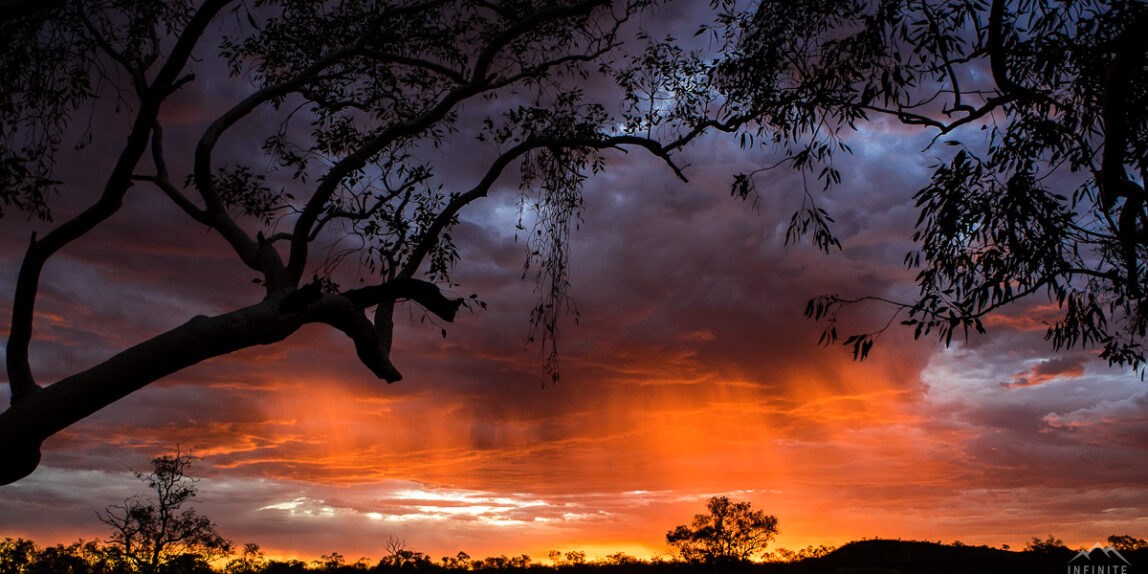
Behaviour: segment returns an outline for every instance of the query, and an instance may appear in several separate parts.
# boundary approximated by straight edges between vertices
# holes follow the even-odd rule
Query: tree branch
[[[19,271],[13,300],[12,321],[6,353],[7,367],[13,404],[32,394],[38,389],[31,371],[28,353],[40,276],[47,260],[63,247],[92,230],[119,210],[124,195],[132,183],[133,172],[145,150],[163,98],[190,56],[192,49],[215,14],[232,0],[207,0],[191,19],[176,44],[167,62],[157,75],[146,97],[142,94],[139,108],[126,144],[104,186],[104,190],[96,203],[73,218],[54,229],[38,241],[33,237]]]
[[[272,279],[279,274],[278,269],[267,269],[265,260],[261,258],[259,246],[228,214],[215,188],[212,170],[212,156],[215,146],[226,131],[261,105],[278,97],[297,91],[316,78],[321,71],[352,55],[354,49],[340,50],[315,63],[289,81],[263,88],[245,98],[220,116],[207,127],[196,145],[193,170],[196,184],[204,201],[206,211],[211,219],[210,225],[222,234],[247,266],[266,275],[269,287],[279,281]],[[292,285],[296,285],[299,279],[297,275],[287,281]]]
[[[64,4],[64,0],[0,0],[0,20],[14,20],[35,14],[38,12],[50,10],[58,7]]]
[[[136,180],[152,182],[162,191],[179,207],[188,215],[197,221],[206,225],[211,225],[211,220],[207,213],[196,205],[171,183],[164,152],[163,141],[163,132],[161,124],[157,120],[153,126],[151,146],[153,162],[157,172],[155,176],[149,176],[137,175],[132,178]]]
[[[303,273],[308,255],[311,231],[326,204],[331,198],[341,181],[366,165],[370,158],[384,149],[398,138],[418,133],[445,117],[456,104],[483,91],[485,85],[473,82],[459,87],[445,95],[435,106],[420,116],[393,125],[346,156],[329,169],[300,214],[293,229],[286,274],[289,280],[297,283]]]
[[[463,301],[459,298],[446,298],[435,284],[424,281],[402,278],[374,286],[357,289],[340,294],[320,294],[316,300],[307,306],[303,314],[304,322],[319,322],[333,326],[348,336],[354,343],[358,358],[377,377],[390,383],[401,380],[402,376],[389,359],[393,335],[393,322],[392,315],[395,302],[401,299],[408,299],[418,303],[430,312],[448,322],[452,322]],[[364,310],[371,306],[377,306],[373,323],[364,315]]]
[[[353,303],[348,297],[340,295],[324,294],[321,299],[309,307],[306,314],[309,322],[321,322],[332,326],[341,331],[353,341],[358,358],[377,377],[390,383],[401,381],[402,375],[390,361],[391,334],[389,317],[384,325],[385,329],[376,329],[376,325],[367,319],[362,308]],[[382,302],[380,306],[387,307],[387,302]]]
[[[990,70],[995,83],[1002,94],[1041,100],[1049,100],[1043,94],[1018,84],[1008,75],[1007,64],[1007,52],[1005,44],[1004,18],[1005,12],[1005,0],[993,0],[990,10],[988,36],[988,53],[990,61]]]
[[[296,281],[302,277],[308,256],[312,228],[341,181],[366,165],[371,158],[399,138],[419,133],[443,118],[460,102],[483,92],[507,86],[511,83],[542,73],[552,66],[586,57],[582,55],[566,56],[545,62],[525,72],[495,81],[488,77],[489,69],[498,52],[516,38],[546,22],[585,13],[596,6],[604,4],[604,0],[591,0],[581,3],[564,6],[548,7],[516,22],[494,38],[480,51],[471,73],[470,81],[445,94],[437,104],[420,116],[394,124],[343,158],[330,168],[296,220],[287,267],[287,276]],[[414,273],[406,274],[409,264],[401,275],[409,277]]]
[[[942,122],[930,117],[905,111],[900,109],[889,109],[871,105],[861,106],[866,110],[894,116],[903,123],[909,125],[921,125],[936,128],[941,135],[946,134],[961,126],[968,124],[989,114],[1004,105],[1016,100],[1016,96],[1010,92],[990,98],[982,105],[975,109],[967,105],[962,106],[967,114],[951,122]],[[960,111],[955,108],[946,113]]]
[[[1143,197],[1144,190],[1128,178],[1124,164],[1128,142],[1127,102],[1133,77],[1141,66],[1148,47],[1148,37],[1143,32],[1148,23],[1148,16],[1140,16],[1116,42],[1115,54],[1107,68],[1102,98],[1104,130],[1104,147],[1101,162],[1100,199],[1103,209],[1110,209],[1119,197]]]
[[[560,147],[564,148],[589,147],[600,149],[613,148],[623,145],[636,145],[646,149],[656,156],[664,160],[682,181],[687,181],[684,175],[672,160],[667,150],[655,141],[637,136],[616,136],[597,139],[565,139],[532,137],[518,144],[498,157],[491,165],[478,184],[469,190],[454,197],[440,212],[416,245],[397,276],[409,279],[415,275],[427,255],[437,242],[441,233],[463,207],[481,198],[485,197],[506,167],[520,157],[532,150],[545,147]]]
[[[371,306],[404,299],[408,299],[416,302],[433,314],[448,322],[453,322],[458,310],[464,301],[460,298],[446,298],[435,284],[421,280],[409,278],[398,278],[382,284],[351,290],[340,294],[360,311]]]
[[[547,22],[586,13],[595,7],[606,4],[606,0],[590,0],[579,3],[561,6],[550,6],[516,22],[491,40],[479,54],[473,69],[472,82],[486,82],[489,69],[498,53],[516,38],[529,31]]]
[[[257,304],[215,317],[197,316],[184,324],[123,351],[100,364],[22,397],[0,416],[0,484],[7,484],[25,476],[35,469],[39,459],[39,447],[43,440],[152,382],[202,361],[248,347],[281,341],[303,325],[303,316],[281,316],[276,301],[266,300]]]
[[[375,50],[365,48],[358,51],[362,55],[374,59],[417,68],[441,75],[460,84],[466,82],[466,79],[461,72],[437,63],[417,58],[406,56],[400,54],[380,52]]]

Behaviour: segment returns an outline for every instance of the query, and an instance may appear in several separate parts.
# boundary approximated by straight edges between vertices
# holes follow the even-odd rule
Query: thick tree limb
[[[478,55],[473,70],[472,82],[486,83],[489,70],[499,52],[516,39],[528,32],[548,22],[576,16],[580,14],[588,14],[593,8],[607,4],[606,0],[590,0],[574,4],[550,6],[516,22],[491,40]]]
[[[995,83],[1002,94],[1011,94],[1015,96],[1032,96],[1036,94],[1032,91],[1020,85],[1010,78],[1007,69],[1007,55],[1005,43],[1004,17],[1005,13],[1005,0],[993,0],[990,10],[988,36],[988,49],[991,73]]]
[[[1148,23],[1148,16],[1142,16],[1117,40],[1114,58],[1107,68],[1103,95],[1104,147],[1101,164],[1100,197],[1101,208],[1111,209],[1119,197],[1125,198],[1118,221],[1118,236],[1126,266],[1125,284],[1132,297],[1140,297],[1137,247],[1140,235],[1138,225],[1146,197],[1143,189],[1128,177],[1124,164],[1128,142],[1128,98],[1134,74],[1142,69],[1145,54],[1148,50],[1148,41],[1143,32]]]
[[[282,341],[304,324],[321,322],[339,329],[354,341],[358,357],[376,376],[389,382],[400,381],[401,375],[390,362],[391,332],[390,312],[396,300],[411,299],[444,320],[452,322],[463,300],[446,298],[433,283],[411,279],[401,279],[380,285],[337,294],[309,294],[300,288],[302,304],[297,309],[285,304],[291,295],[266,299],[257,304],[215,317],[198,316],[180,326],[121,352],[100,364],[49,386],[26,392],[6,411],[0,414],[0,484],[10,483],[31,473],[38,465],[40,444],[50,436],[149,384],[197,363],[245,348]],[[379,305],[374,324],[366,318],[364,308]]]
[[[315,80],[322,71],[353,55],[354,50],[341,50],[315,63],[289,81],[263,88],[245,98],[213,121],[205,130],[196,145],[193,168],[196,185],[200,192],[211,227],[219,232],[248,267],[264,274],[269,288],[282,284],[293,286],[297,284],[300,275],[286,276],[282,273],[283,263],[274,250],[263,250],[228,214],[215,188],[212,155],[219,140],[226,131],[264,104],[276,98],[302,89],[307,83]]]
[[[390,361],[391,334],[389,330],[381,335],[374,324],[365,317],[362,309],[345,296],[326,294],[307,311],[309,321],[325,323],[339,329],[353,341],[358,358],[377,377],[390,383],[401,380],[402,376]]]
[[[143,97],[126,144],[105,184],[104,189],[98,201],[75,217],[46,234],[42,240],[32,239],[19,271],[13,302],[12,320],[6,352],[7,367],[13,403],[18,402],[37,388],[29,363],[28,349],[31,339],[35,304],[40,278],[44,265],[51,256],[68,244],[92,230],[119,210],[125,193],[132,184],[133,173],[148,145],[162,99],[169,93],[168,89],[178,78],[194,46],[211,20],[230,0],[207,0],[192,18],[176,43],[168,60],[157,74],[148,91],[152,97]]]
[[[1100,191],[1101,204],[1104,209],[1110,209],[1119,197],[1143,196],[1143,189],[1129,179],[1124,164],[1128,142],[1127,100],[1134,74],[1142,68],[1145,54],[1148,49],[1148,37],[1143,32],[1148,23],[1148,16],[1142,16],[1117,40],[1115,54],[1107,70],[1103,95],[1104,148],[1102,157]]]
[[[45,439],[150,383],[202,361],[248,347],[281,341],[303,325],[302,317],[286,318],[279,313],[277,302],[264,301],[258,304],[215,317],[198,316],[178,327],[121,352],[100,364],[48,386],[25,394],[0,416],[0,484],[7,484],[25,476],[35,469],[39,456],[39,446]]]
[[[153,163],[156,169],[156,176],[137,175],[132,178],[138,181],[148,181],[154,184],[189,216],[198,222],[210,226],[211,220],[207,213],[196,205],[172,184],[167,166],[163,143],[163,132],[162,125],[157,121],[153,127],[151,145]]]
[[[435,284],[420,280],[401,278],[378,285],[349,291],[342,294],[323,294],[307,308],[304,321],[326,323],[340,330],[354,342],[357,355],[362,363],[370,369],[375,376],[390,383],[401,380],[402,376],[389,358],[393,337],[393,321],[392,317],[395,301],[402,299],[408,299],[416,302],[435,315],[448,322],[452,322],[462,304],[462,299],[445,297]],[[373,323],[364,315],[364,309],[377,304]]]
[[[297,282],[302,275],[308,258],[311,232],[326,205],[342,181],[364,167],[371,158],[401,137],[417,134],[442,119],[459,103],[482,92],[488,86],[473,82],[458,87],[445,95],[438,103],[425,113],[415,118],[394,124],[336,163],[324,176],[313,195],[307,202],[293,227],[290,251],[286,272],[288,277]]]
[[[452,299],[444,296],[439,288],[431,282],[408,278],[399,278],[382,284],[348,291],[340,294],[360,310],[375,305],[379,305],[403,299],[408,299],[414,301],[435,315],[448,322],[452,323],[463,301],[460,297]]]

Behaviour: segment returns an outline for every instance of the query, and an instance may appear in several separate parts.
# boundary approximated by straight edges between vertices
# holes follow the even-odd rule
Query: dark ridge
[[[1077,552],[1063,547],[1045,552],[1024,551],[1020,552],[981,546],[953,545],[931,542],[874,539],[851,542],[823,557],[805,560],[796,564],[793,572],[817,574],[899,574],[906,573],[955,574],[1008,574],[1045,572],[1050,574],[1071,571],[1066,569]],[[1120,552],[1131,563],[1123,574],[1141,573],[1148,562],[1148,548]]]

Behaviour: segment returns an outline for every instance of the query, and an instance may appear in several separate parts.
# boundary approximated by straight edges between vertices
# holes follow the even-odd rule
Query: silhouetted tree
[[[1025,552],[1044,553],[1044,554],[1068,550],[1061,539],[1056,538],[1050,533],[1047,538],[1043,540],[1037,537],[1033,537],[1029,543],[1026,544]]]
[[[573,565],[580,565],[585,563],[586,559],[586,555],[584,551],[579,551],[575,550],[573,551],[567,551],[564,555],[566,561]]]
[[[460,551],[454,556],[444,556],[442,559],[442,567],[449,569],[455,569],[464,570],[469,569],[471,558],[465,551]]]
[[[1148,328],[1148,217],[1143,180],[1148,176],[1148,35],[1148,3],[1120,0],[985,1],[807,0],[790,2],[759,2],[754,10],[728,14],[742,40],[734,57],[722,63],[723,92],[760,122],[760,139],[783,146],[788,164],[812,174],[825,189],[843,180],[833,161],[834,152],[849,151],[843,133],[869,122],[890,120],[934,134],[932,181],[913,196],[920,211],[913,249],[904,262],[918,271],[919,298],[892,302],[897,317],[918,336],[935,333],[947,344],[955,334],[984,331],[984,318],[1019,301],[1046,298],[1060,306],[1060,318],[1049,326],[1046,337],[1056,349],[1096,347],[1109,363],[1139,367],[1144,361],[1143,339]],[[830,227],[831,220],[811,195],[790,226],[791,239],[808,231],[823,250],[840,245]],[[837,316],[841,306],[879,298],[826,295],[810,301],[806,314],[828,322],[822,342],[837,341]],[[856,358],[864,358],[885,326],[845,338]],[[744,196],[752,191],[755,172],[735,177],[734,192]]]
[[[0,574],[130,574],[137,571],[124,559],[121,552],[116,548],[102,545],[95,541],[78,541],[67,546],[61,545],[39,548],[30,540],[7,538],[0,542]]]
[[[533,565],[529,555],[522,554],[509,557],[504,555],[488,557],[481,560],[471,561],[472,570],[495,570],[518,569],[525,569]]]
[[[691,524],[678,526],[666,534],[667,543],[674,547],[682,559],[687,561],[724,562],[749,560],[764,552],[768,543],[777,532],[777,518],[760,510],[753,510],[750,502],[734,502],[724,496],[714,496],[707,501],[707,514],[696,514]]]
[[[308,571],[305,563],[299,560],[288,560],[286,561],[270,560],[262,570],[262,574],[301,574]]]
[[[94,201],[29,241],[16,279],[6,351],[11,407],[0,415],[0,484],[17,480],[36,468],[43,439],[146,385],[204,360],[249,347],[280,342],[308,323],[327,324],[348,336],[361,362],[377,377],[392,383],[401,377],[391,360],[394,305],[409,300],[442,321],[451,322],[461,307],[481,303],[442,292],[460,255],[450,233],[462,210],[491,193],[508,169],[518,167],[530,269],[537,272],[539,301],[532,313],[535,335],[546,350],[545,370],[556,377],[557,320],[567,306],[567,239],[582,206],[581,184],[605,167],[605,149],[645,149],[684,179],[670,156],[713,125],[696,123],[686,109],[723,109],[693,69],[702,58],[672,50],[659,59],[621,52],[623,25],[656,0],[495,1],[445,0],[98,1],[56,0],[2,14],[0,28],[6,49],[0,53],[0,205],[51,221],[51,198],[63,181]],[[229,248],[250,273],[232,278],[237,283],[260,285],[250,304],[215,316],[201,315],[43,388],[36,380],[29,352],[42,273],[62,250],[81,241],[138,197],[126,194],[130,188],[146,188],[167,198],[188,220],[213,232],[203,240]],[[170,97],[204,81],[230,89],[211,88],[215,103],[202,109],[224,111],[194,126],[199,135],[165,139]],[[476,167],[471,183],[446,185],[434,167],[439,161]],[[616,87],[613,110],[587,96],[583,86],[599,83]],[[236,148],[263,149],[265,159],[224,156],[219,144],[226,139]],[[662,104],[667,93],[690,99],[671,118]],[[352,289],[336,283],[342,277],[362,278],[366,284]],[[157,234],[176,228],[156,218]],[[58,170],[63,161],[85,169]],[[679,89],[697,83],[699,92]]]
[[[430,567],[434,564],[426,554],[407,547],[405,540],[390,535],[384,548],[385,554],[377,565],[379,570],[403,570],[415,568],[425,569]],[[461,552],[456,558],[459,559],[466,554]]]
[[[147,485],[151,492],[148,498],[134,497],[127,499],[120,505],[109,505],[98,518],[113,529],[108,545],[118,549],[137,571],[149,574],[160,572],[163,565],[173,563],[170,569],[194,571],[211,559],[230,554],[230,543],[218,533],[217,527],[208,517],[197,514],[193,508],[184,508],[192,503],[197,494],[196,482],[187,472],[195,457],[178,451],[152,459],[152,471],[146,474],[136,473],[137,477]]]
[[[319,559],[313,561],[313,563],[317,569],[322,569],[332,571],[336,570],[344,566],[346,562],[344,556],[338,552],[332,552],[328,554],[321,555]]]
[[[640,559],[623,552],[617,552],[605,556],[603,562],[605,565],[630,566],[643,563]]]
[[[265,557],[258,544],[252,543],[247,543],[235,558],[231,559],[225,566],[223,570],[225,574],[248,574],[259,572],[266,563]]]
[[[17,574],[28,564],[34,560],[37,550],[33,541],[20,538],[5,538],[0,544],[0,574]]]
[[[550,550],[547,555],[553,564],[557,566],[562,562],[562,552],[558,550]]]
[[[1117,550],[1124,551],[1138,550],[1148,548],[1148,544],[1145,540],[1128,535],[1112,535],[1107,538],[1108,544]]]
[[[74,574],[97,571],[95,566],[99,563],[89,562],[82,549],[81,543],[75,543],[68,546],[58,545],[41,549],[36,555],[34,561],[26,566],[20,574],[55,574],[59,573]]]
[[[215,574],[215,570],[203,555],[186,553],[173,556],[169,559],[160,564],[156,571],[162,574]]]
[[[802,561],[806,559],[823,557],[833,552],[836,548],[832,546],[821,545],[816,547],[810,545],[800,550],[796,551],[785,548],[778,548],[769,552],[763,556],[766,562],[777,562],[782,563]]]

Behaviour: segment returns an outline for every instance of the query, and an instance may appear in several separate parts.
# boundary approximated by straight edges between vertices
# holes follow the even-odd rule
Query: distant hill
[[[1071,559],[1074,565],[1085,565],[1087,558],[1076,558],[1077,552],[1067,549],[1044,552],[1017,552],[981,546],[958,546],[929,542],[889,540],[866,540],[849,543],[822,558],[808,559],[796,564],[785,572],[817,574],[901,574],[918,573],[941,574],[1012,574],[1025,573],[1072,574],[1067,568]],[[1148,571],[1148,550],[1121,552],[1131,564],[1124,573],[1114,569],[1113,574],[1139,574]],[[1105,558],[1103,552],[1095,551],[1091,555],[1098,560]]]

